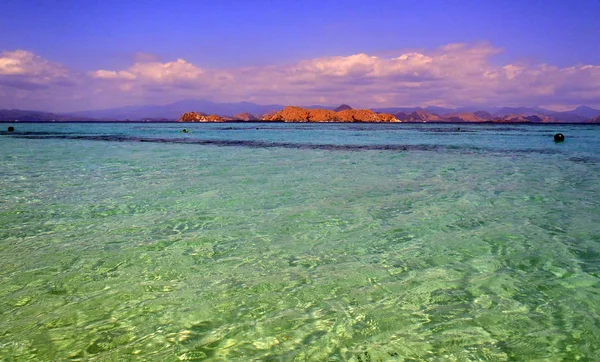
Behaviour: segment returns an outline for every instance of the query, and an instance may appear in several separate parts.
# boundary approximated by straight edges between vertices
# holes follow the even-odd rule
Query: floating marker
[[[14,127],[10,126],[8,128],[8,132],[14,132]]]
[[[182,131],[184,133],[188,133],[188,131],[185,127]]]
[[[565,136],[563,135],[564,134],[558,133],[554,135],[554,141],[557,142],[563,142],[565,140]]]

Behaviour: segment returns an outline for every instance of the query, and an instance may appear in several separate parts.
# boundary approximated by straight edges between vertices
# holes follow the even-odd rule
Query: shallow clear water
[[[571,125],[185,124],[191,133],[181,134],[179,124],[14,124],[17,133],[0,132],[0,357],[9,360],[228,360],[369,361],[406,360],[459,361],[472,360],[600,360],[600,127]],[[551,136],[560,130],[568,137],[565,143],[555,145]]]

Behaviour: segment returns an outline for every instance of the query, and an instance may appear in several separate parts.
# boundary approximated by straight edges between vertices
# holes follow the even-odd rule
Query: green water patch
[[[329,150],[247,149],[155,144],[106,144],[98,142],[73,142],[78,148],[36,139],[20,145],[13,142],[10,176],[21,183],[5,182],[0,209],[0,354],[11,360],[231,360],[344,360],[348,361],[429,360],[594,360],[599,358],[598,270],[600,210],[596,163],[560,164],[560,154],[506,156],[423,152],[397,154],[387,151],[338,152]]]

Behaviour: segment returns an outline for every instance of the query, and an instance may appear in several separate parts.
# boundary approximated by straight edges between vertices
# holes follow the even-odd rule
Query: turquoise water
[[[277,361],[495,361],[600,360],[600,127],[577,125],[291,124],[185,124],[190,133],[180,133],[181,124],[14,124],[16,133],[0,132],[0,359],[8,361],[36,360]],[[556,131],[566,134],[566,142],[555,144],[551,139]]]

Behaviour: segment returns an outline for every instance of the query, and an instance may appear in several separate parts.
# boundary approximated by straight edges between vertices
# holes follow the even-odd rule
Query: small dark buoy
[[[8,132],[14,132],[14,127],[10,126],[8,128]]]
[[[458,126],[457,131],[460,132],[461,130],[460,126],[459,128]]]
[[[182,131],[184,133],[188,133],[188,131],[185,127]]]
[[[557,142],[563,142],[565,140],[565,136],[563,135],[564,134],[558,133],[554,135],[554,141]]]

